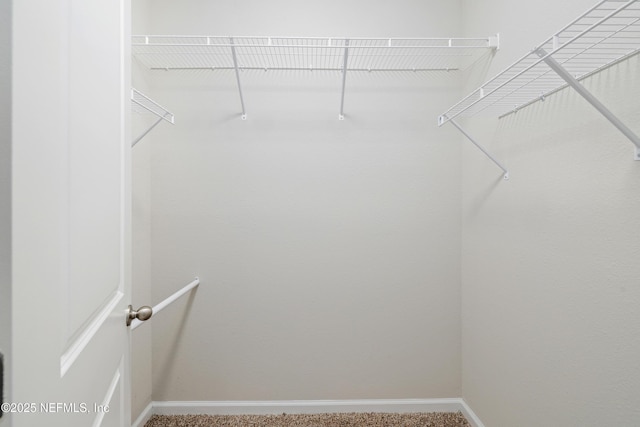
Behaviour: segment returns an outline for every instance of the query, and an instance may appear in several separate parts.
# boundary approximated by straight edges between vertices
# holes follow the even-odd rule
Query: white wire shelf
[[[439,118],[440,125],[458,117],[467,117],[482,113],[503,117],[540,100],[551,94],[568,86],[564,78],[548,66],[546,59],[552,58],[558,63],[572,76],[579,81],[640,52],[640,5],[637,0],[606,0],[600,2],[507,68],[446,111]]]
[[[139,35],[132,38],[132,53],[139,62],[151,70],[234,70],[238,88],[243,120],[247,118],[242,90],[240,71],[248,70],[323,71],[340,73],[342,85],[339,119],[343,121],[346,79],[348,72],[446,72],[464,70],[498,47],[499,36],[483,38],[326,38],[318,37],[247,37]]]
[[[175,120],[173,113],[172,113],[162,106],[150,98],[134,88],[131,89],[131,105],[134,112],[141,114],[147,114],[155,116],[158,119],[150,127],[132,142],[132,146],[134,146],[156,126],[161,122],[164,121],[174,124]]]
[[[346,66],[346,71],[413,71],[453,71],[467,68],[489,51],[498,47],[498,37],[476,38],[353,38],[291,37],[231,37],[209,36],[142,36],[133,36],[132,52],[134,56],[144,65],[152,70],[233,70],[237,68],[244,70],[293,70],[344,71],[345,48],[349,50]]]
[[[174,124],[175,119],[173,114],[165,108],[150,98],[134,88],[133,87],[131,94],[132,108],[134,112],[142,114],[152,114],[159,118],[172,124]]]
[[[484,113],[497,115],[501,118],[543,99],[547,96],[569,86],[588,102],[635,145],[634,160],[640,160],[640,137],[621,121],[581,84],[581,80],[640,53],[640,0],[605,0],[600,2],[535,48],[499,74],[453,106],[438,118],[439,126],[449,122],[477,147],[504,172],[504,178],[508,179],[509,173],[506,167],[496,159],[457,123],[455,119]]]

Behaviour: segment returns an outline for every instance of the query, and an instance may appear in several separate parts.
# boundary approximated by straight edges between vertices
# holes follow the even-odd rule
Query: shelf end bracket
[[[229,37],[230,44],[232,56],[235,72],[238,88],[240,100],[242,111],[242,117],[241,115],[242,120],[246,120],[246,113],[242,89],[238,63],[237,57],[236,50],[233,37]]]
[[[640,160],[640,138],[603,104],[581,84],[559,63],[549,54],[544,49],[540,48],[534,52],[571,87],[597,110],[630,140],[635,146],[635,151],[634,160]]]
[[[131,147],[133,147],[149,133],[162,121],[166,121],[172,124],[175,123],[173,114],[161,106],[151,99],[134,88],[131,88],[131,98],[132,106],[135,105],[158,117],[158,119],[140,135],[132,141]]]
[[[347,67],[349,47],[349,39],[345,39],[345,43],[343,60],[342,75],[342,83],[341,102],[340,107],[339,120],[344,120],[344,101],[346,81]]]
[[[132,142],[131,147],[133,147],[149,133],[153,129],[161,122],[166,119],[164,117],[160,117],[157,121],[152,124],[148,129],[139,136]]]
[[[505,166],[494,157],[481,145],[460,126],[457,122],[452,119],[447,120],[455,127],[471,142],[491,160],[495,164],[503,171],[503,178],[508,181],[509,178],[509,173]]]

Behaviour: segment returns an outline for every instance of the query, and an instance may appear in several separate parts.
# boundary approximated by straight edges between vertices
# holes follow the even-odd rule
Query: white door
[[[130,426],[129,331],[125,324],[125,312],[130,299],[130,172],[129,98],[130,88],[130,0],[13,0],[13,6],[12,213],[13,366],[12,419],[14,427],[50,426],[55,427]]]

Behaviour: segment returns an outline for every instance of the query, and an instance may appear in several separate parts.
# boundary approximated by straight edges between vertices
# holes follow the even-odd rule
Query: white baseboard
[[[485,427],[480,419],[473,411],[468,405],[464,399],[460,399],[462,407],[461,411],[465,417],[473,427]]]
[[[354,400],[301,400],[279,401],[154,401],[149,405],[132,425],[132,427],[143,427],[153,414],[166,415],[201,414],[210,415],[262,415],[287,413],[292,414],[337,413],[354,412],[382,412],[399,413],[422,412],[462,412],[473,427],[485,427],[479,419],[462,398],[443,398],[441,399],[376,399]]]
[[[136,420],[132,423],[131,427],[144,427],[145,423],[149,420],[154,413],[154,402],[150,402],[147,406],[142,412]]]

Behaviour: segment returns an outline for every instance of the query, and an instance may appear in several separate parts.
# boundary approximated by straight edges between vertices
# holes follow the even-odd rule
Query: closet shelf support
[[[441,116],[438,122],[443,122],[446,120],[459,130],[467,139],[471,142],[483,153],[495,164],[504,172],[503,179],[508,180],[509,178],[509,173],[505,166],[492,155],[481,145],[460,126],[455,120],[447,118],[446,116]]]
[[[345,43],[343,59],[342,76],[342,83],[341,102],[340,107],[339,120],[344,120],[344,101],[346,81],[347,67],[348,63],[349,43],[349,39],[345,39]]]
[[[171,295],[161,302],[157,304],[152,307],[149,314],[147,318],[149,318],[153,315],[158,313],[184,295],[188,292],[200,285],[200,280],[197,276],[194,280],[189,283],[182,288]],[[143,322],[137,318],[135,318],[130,320],[127,324],[133,330],[139,327]]]
[[[581,96],[608,120],[630,140],[635,146],[634,155],[634,159],[640,161],[640,137],[629,128],[601,102],[591,93],[557,61],[543,49],[539,48],[535,52],[547,65]]]
[[[174,124],[174,115],[159,104],[154,101],[134,88],[131,89],[131,97],[132,107],[137,111],[151,114],[156,116],[157,120],[139,136],[133,140],[131,146],[133,147],[161,122],[164,121]]]
[[[242,89],[238,63],[235,44],[234,43],[234,38],[229,36],[229,40],[232,56],[238,88],[240,100],[242,111],[242,117],[241,115],[242,120],[246,120],[246,113]]]
[[[133,147],[149,133],[153,129],[160,123],[164,120],[165,120],[165,117],[161,117],[145,131],[139,136],[135,138],[131,145]]]

